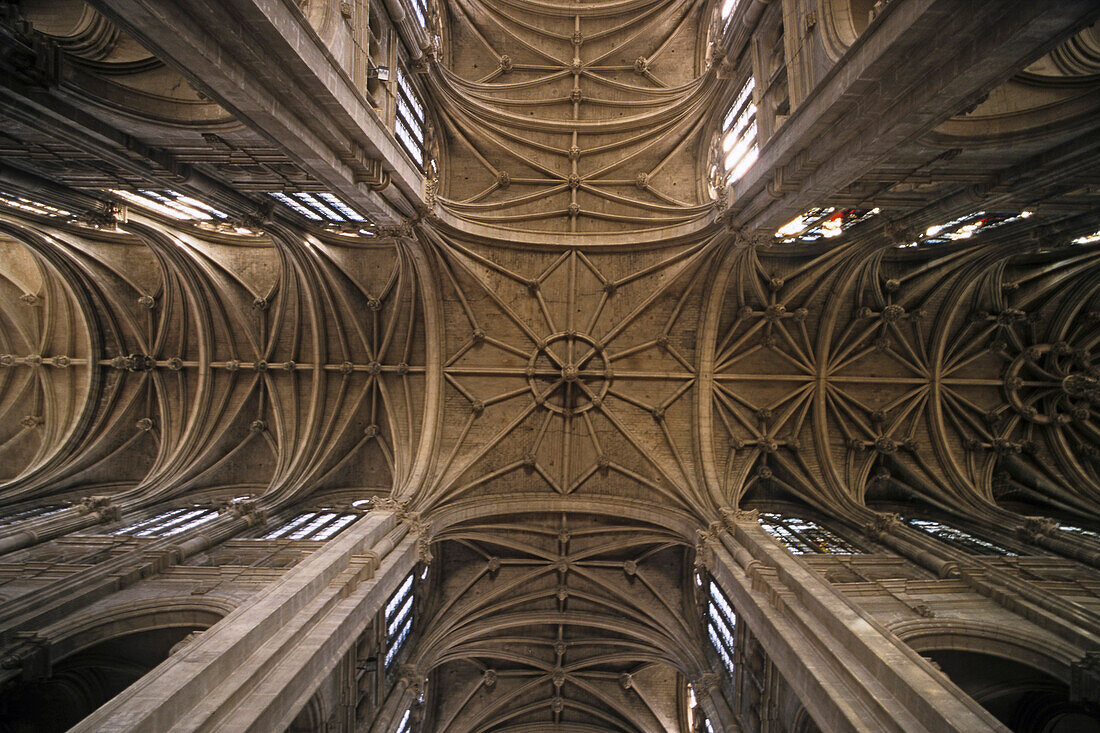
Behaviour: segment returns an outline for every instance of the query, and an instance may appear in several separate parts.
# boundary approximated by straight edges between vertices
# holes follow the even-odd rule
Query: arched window
[[[796,555],[811,554],[860,554],[861,550],[855,547],[839,536],[814,521],[792,516],[786,516],[776,513],[761,513],[759,521],[763,529]]]
[[[902,520],[908,525],[960,550],[971,554],[993,556],[1017,556],[1015,552],[989,541],[982,539],[962,530],[936,521],[924,519],[906,518]]]

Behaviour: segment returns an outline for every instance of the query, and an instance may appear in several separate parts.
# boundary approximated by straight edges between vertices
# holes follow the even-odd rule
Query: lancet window
[[[396,109],[395,134],[402,146],[419,166],[423,166],[425,146],[425,116],[423,103],[404,69],[399,68],[397,74],[397,87],[398,93]]]
[[[262,539],[278,539],[320,541],[325,541],[337,535],[362,515],[354,512],[343,512],[335,510],[317,510],[313,511],[302,512],[285,523],[262,536]]]
[[[410,573],[387,603],[385,609],[385,631],[386,641],[385,670],[390,670],[409,637],[411,631],[413,619],[414,583],[414,575]]]
[[[903,520],[908,525],[960,550],[971,554],[995,556],[1015,556],[1018,554],[999,545],[977,537],[960,529],[932,520],[908,518]]]
[[[219,515],[218,510],[207,507],[192,506],[169,510],[158,514],[152,517],[116,530],[109,534],[117,536],[128,535],[136,537],[170,537],[211,521]]]
[[[814,521],[792,516],[787,516],[776,513],[761,513],[759,521],[763,529],[796,555],[811,554],[860,554],[860,550],[839,536]]]

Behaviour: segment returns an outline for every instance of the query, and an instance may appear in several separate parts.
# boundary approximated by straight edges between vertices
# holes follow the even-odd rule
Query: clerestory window
[[[759,521],[763,529],[796,555],[811,554],[832,554],[836,555],[859,554],[861,551],[836,534],[825,528],[816,522],[798,517],[781,515],[777,513],[761,513]]]
[[[71,506],[70,504],[57,503],[38,506],[32,508],[24,509],[8,513],[0,516],[0,526],[6,526],[29,519],[46,517],[57,513]]]
[[[424,166],[425,138],[425,119],[424,107],[418,94],[404,70],[399,68],[397,74],[397,87],[398,93],[396,109],[395,134],[402,146],[419,166]]]
[[[414,583],[414,575],[410,573],[405,579],[402,584],[387,603],[385,609],[386,652],[384,665],[387,672],[391,669],[401,650],[407,641],[411,631],[413,619]]]
[[[775,237],[784,243],[801,242],[811,242],[840,236],[851,227],[880,213],[880,209],[852,209],[829,207],[820,207],[809,210],[792,220],[776,231]]]
[[[755,89],[755,79],[750,76],[738,93],[723,122],[720,144],[720,154],[727,184],[738,180],[758,158],[758,141],[757,108],[753,101],[753,93]]]
[[[342,512],[335,510],[317,510],[300,513],[280,526],[263,535],[260,539],[278,539],[320,541],[326,541],[334,537],[362,515],[352,512]]]
[[[407,708],[404,712],[396,728],[394,729],[395,733],[408,733],[411,728],[411,708]]]
[[[290,193],[276,192],[269,192],[269,196],[293,211],[311,221],[334,224],[355,223],[366,223],[366,219],[345,202],[330,192],[294,192]]]
[[[1016,556],[1016,553],[1002,546],[977,537],[960,529],[932,520],[907,518],[902,520],[908,525],[960,550],[970,554],[994,556]]]
[[[729,601],[715,582],[711,580],[708,586],[707,621],[707,631],[711,644],[721,661],[731,683],[731,691],[736,679],[735,672],[735,666],[736,616]]]
[[[152,517],[124,527],[109,533],[114,536],[129,535],[135,537],[156,537],[160,538],[173,536],[211,521],[219,515],[219,511],[206,507],[192,506],[169,510],[158,514]]]

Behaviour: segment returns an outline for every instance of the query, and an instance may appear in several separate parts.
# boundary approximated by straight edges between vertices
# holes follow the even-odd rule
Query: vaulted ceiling
[[[363,152],[398,158],[392,137],[358,141],[327,96],[324,119],[310,120],[297,65],[256,81],[288,88],[286,118],[277,127],[187,51],[250,17],[247,0],[223,3],[181,30],[182,42],[120,0],[94,3],[130,34],[79,3],[57,17],[80,18],[73,28],[28,2],[36,26],[64,49],[63,83],[4,93],[1,156],[25,192],[29,173],[69,186],[55,203],[96,210],[80,220],[4,208],[0,215],[0,476],[5,504],[107,494],[125,513],[177,498],[253,494],[268,511],[385,493],[434,527],[439,546],[434,614],[412,663],[437,684],[432,716],[446,731],[533,730],[548,721],[575,730],[663,731],[681,714],[679,684],[707,668],[689,612],[693,533],[729,510],[780,501],[809,505],[859,527],[879,510],[911,503],[1011,523],[1023,513],[1091,514],[1100,500],[1100,245],[1070,242],[1099,228],[1095,114],[1100,87],[1091,28],[1060,46],[1087,18],[1085,3],[1030,4],[1017,18],[983,7],[964,28],[995,20],[1005,32],[979,36],[972,58],[960,42],[931,57],[909,53],[966,12],[956,2],[891,2],[867,32],[889,36],[883,50],[860,36],[832,1],[821,18],[784,25],[776,6],[751,11],[773,34],[741,54],[742,26],[722,34],[715,3],[689,0],[618,0],[596,3],[466,0],[443,4],[431,21],[440,38],[414,64],[434,131],[422,202],[411,192],[406,158],[382,175]],[[711,186],[716,129],[753,69],[772,79],[759,93],[763,164],[728,186]],[[104,189],[146,186],[151,178],[242,214],[229,229],[180,223],[133,209],[115,225]],[[257,204],[275,182],[282,188],[337,191],[373,221],[328,232]],[[773,235],[783,222],[812,205],[875,211],[837,237],[812,241]],[[929,228],[980,209],[1013,218],[953,242],[916,244]],[[775,50],[821,21],[798,66],[770,69]],[[228,61],[250,70],[283,46],[267,35]],[[329,28],[334,21],[309,2],[287,22]]]

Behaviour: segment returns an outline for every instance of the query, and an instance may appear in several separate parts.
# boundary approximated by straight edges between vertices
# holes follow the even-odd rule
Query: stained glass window
[[[931,244],[943,244],[958,240],[970,238],[979,233],[1029,218],[1034,214],[1030,211],[1024,210],[1016,214],[993,214],[983,211],[973,212],[944,223],[929,227],[919,239],[904,246],[913,246]]]
[[[724,119],[720,147],[727,183],[731,183],[739,179],[756,160],[758,155],[757,109],[752,98],[755,87],[754,78],[750,76],[741,89]]]
[[[191,506],[169,510],[158,514],[152,517],[111,532],[114,536],[127,535],[138,537],[170,537],[206,523],[216,518],[220,514],[217,510],[206,507]]]
[[[847,229],[880,213],[880,209],[862,209],[824,207],[811,209],[791,221],[776,231],[775,237],[788,244],[797,241],[811,242],[840,236]]]
[[[425,114],[420,98],[404,70],[399,69],[397,73],[397,87],[398,91],[397,110],[395,125],[395,135],[404,148],[419,166],[423,166],[425,135]]]
[[[903,521],[910,526],[970,554],[1000,556],[1015,556],[1018,554],[1003,547],[975,536],[962,530],[935,521],[922,519],[904,519]]]
[[[1090,244],[1100,242],[1100,230],[1097,230],[1096,232],[1079,237],[1072,240],[1072,244]]]
[[[812,554],[859,554],[861,551],[837,535],[813,521],[791,516],[786,516],[775,513],[760,513],[759,522],[764,530],[788,548],[795,555]]]
[[[335,510],[304,511],[280,526],[263,535],[261,539],[281,539],[323,541],[330,539],[356,520],[361,515],[353,512],[342,512]]]
[[[413,618],[412,608],[414,597],[413,589],[414,581],[414,576],[410,574],[386,604],[385,611],[386,647],[385,667],[388,672],[408,639],[411,630]]]

